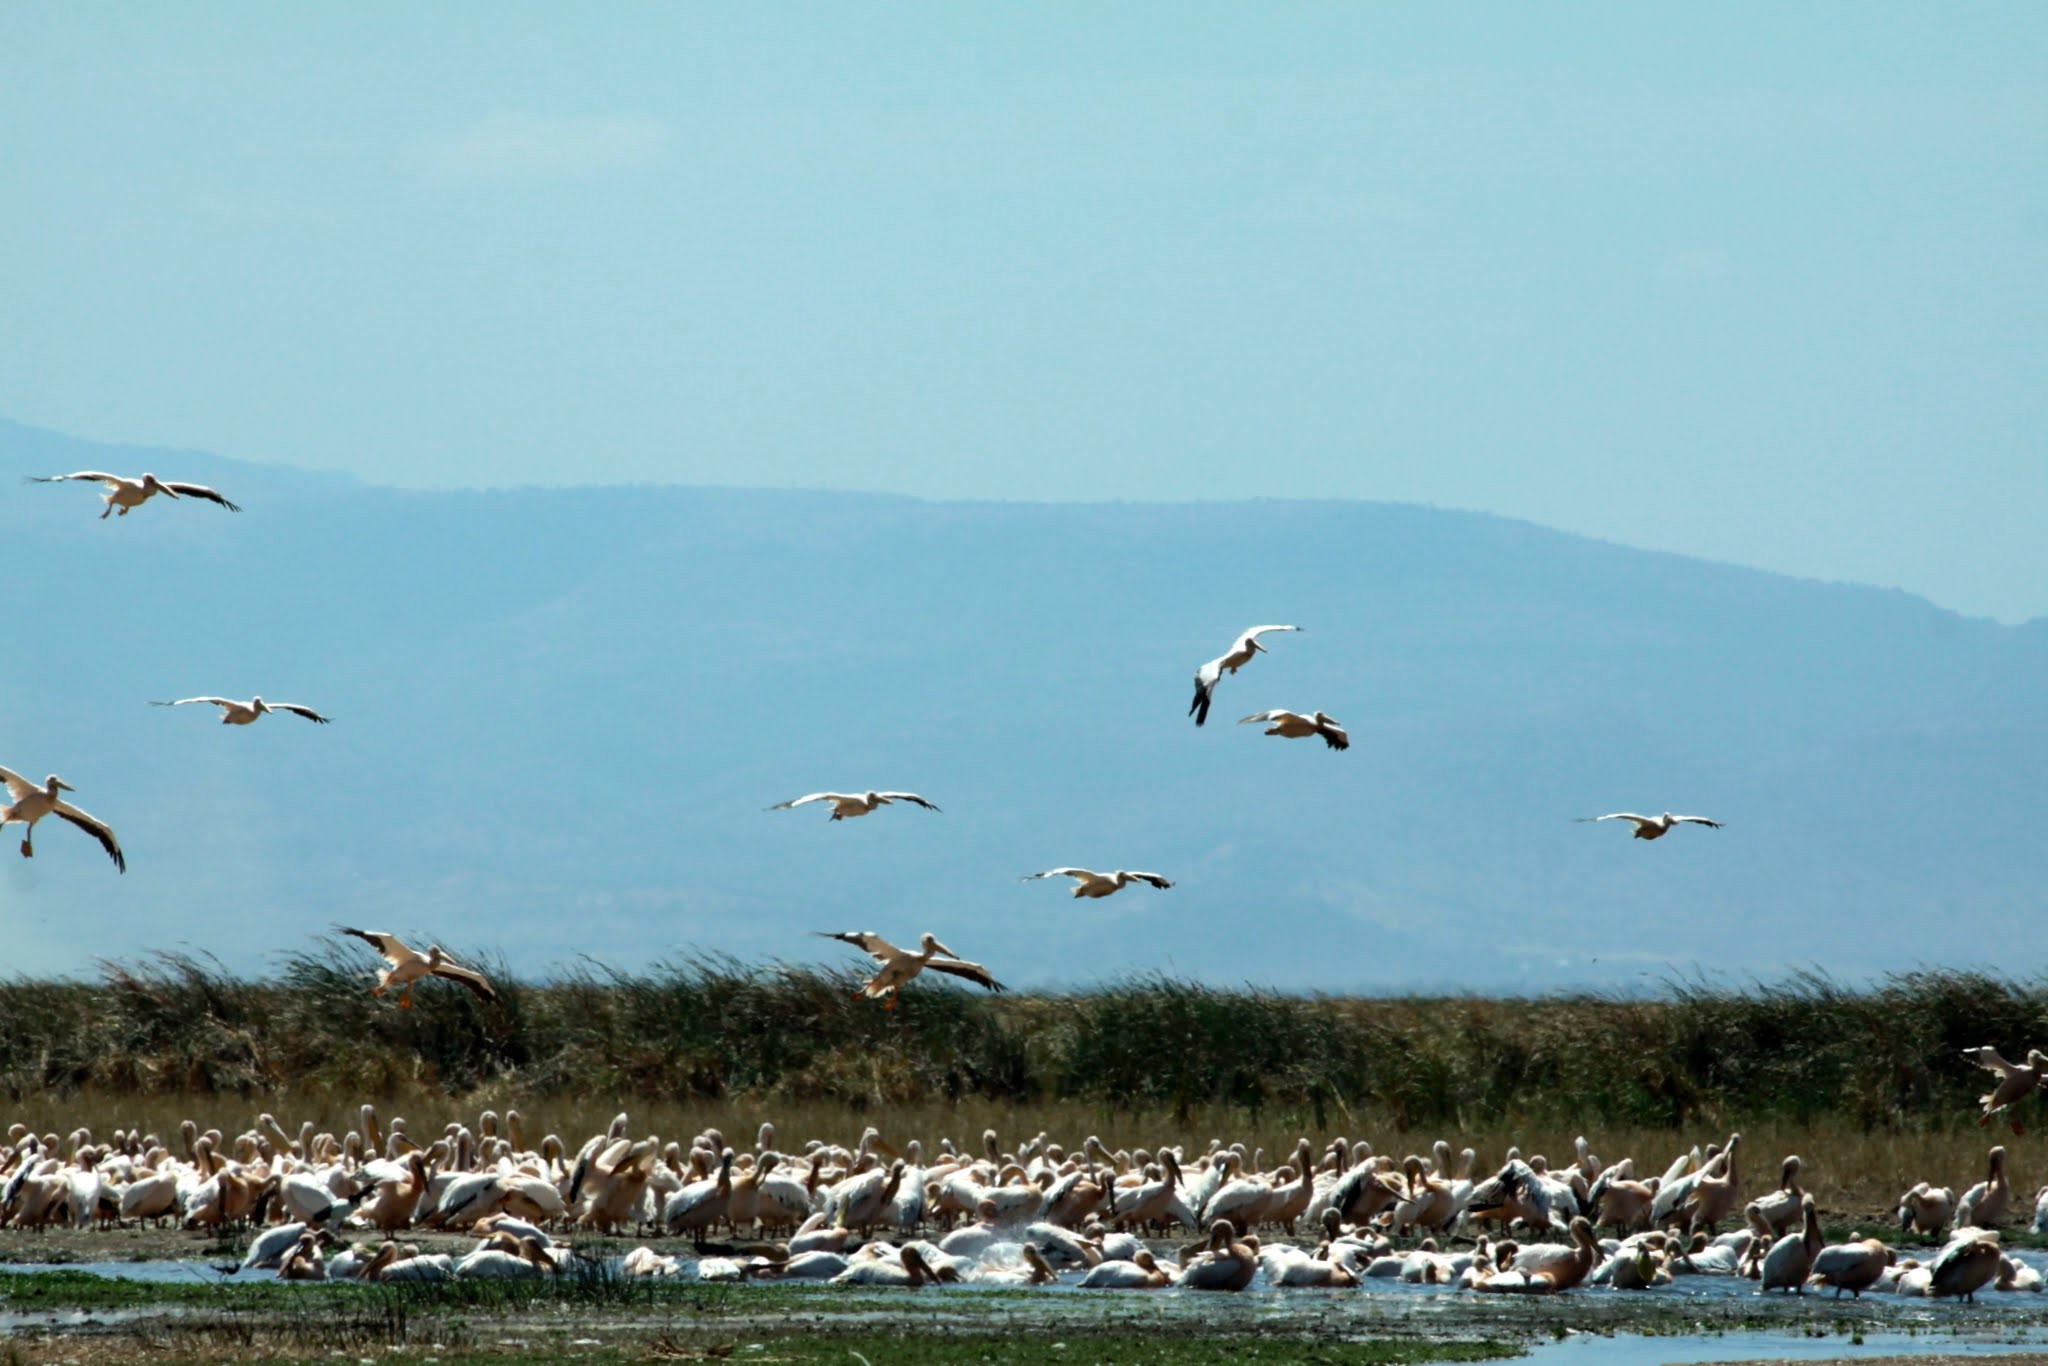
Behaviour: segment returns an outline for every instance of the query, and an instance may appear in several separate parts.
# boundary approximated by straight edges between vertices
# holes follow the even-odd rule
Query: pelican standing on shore
[[[974,982],[993,992],[1006,990],[984,966],[961,959],[928,932],[921,935],[921,952],[912,952],[899,948],[873,932],[814,932],[859,947],[883,966],[862,988],[858,995],[867,998],[886,998],[884,1009],[895,1010],[899,989],[927,968]]]
[[[27,827],[20,847],[23,858],[33,858],[32,836],[35,824],[47,815],[54,814],[96,838],[121,872],[125,873],[125,859],[113,830],[106,823],[63,800],[58,793],[76,790],[52,773],[40,787],[6,768],[0,768],[0,776],[13,800],[12,804],[0,807],[0,828],[10,823],[21,823]]]
[[[160,492],[173,500],[189,497],[213,502],[238,513],[240,508],[213,489],[199,484],[160,481],[153,473],[145,473],[135,479],[96,471],[82,471],[66,474],[43,477],[29,476],[26,482],[52,482],[75,481],[99,482],[110,490],[102,496],[105,508],[100,516],[102,521],[112,512],[123,516]]]
[[[302,704],[277,702],[268,703],[258,695],[247,702],[218,697],[206,696],[166,701],[152,701],[151,705],[173,707],[194,704],[210,704],[222,709],[221,723],[228,725],[249,725],[262,715],[273,712],[288,712],[319,724],[329,724],[329,718]]]
[[[1257,641],[1262,634],[1285,631],[1301,631],[1301,627],[1290,625],[1263,625],[1250,628],[1241,634],[1225,654],[1202,665],[1195,676],[1195,692],[1189,710],[1197,726],[1205,725],[1215,689],[1225,672],[1234,674],[1259,652],[1270,652]]]

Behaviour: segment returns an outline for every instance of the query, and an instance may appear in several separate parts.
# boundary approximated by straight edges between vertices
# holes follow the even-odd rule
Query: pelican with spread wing
[[[886,998],[885,1010],[895,1010],[899,989],[926,969],[966,979],[996,993],[1006,990],[983,965],[962,960],[928,932],[921,936],[921,952],[912,952],[899,948],[873,932],[817,932],[823,937],[833,938],[861,949],[881,964],[880,970],[864,984],[858,995],[867,998]]]
[[[1690,823],[1718,829],[1723,823],[1703,816],[1689,815],[1676,815],[1666,812],[1656,817],[1624,812],[1608,814],[1591,818],[1577,818],[1581,823],[1617,820],[1625,820],[1634,823],[1634,839],[1654,840],[1669,832],[1677,824]]]
[[[497,993],[486,975],[451,961],[439,945],[433,945],[423,954],[412,949],[393,934],[336,926],[340,933],[362,939],[376,949],[387,964],[371,994],[379,997],[394,985],[403,989],[399,1006],[408,1010],[412,1006],[411,995],[414,984],[427,976],[437,976],[459,983],[487,1002],[497,1001]]]
[[[1239,724],[1264,724],[1268,727],[1263,734],[1288,738],[1303,738],[1314,735],[1322,736],[1329,748],[1341,751],[1349,748],[1350,740],[1342,725],[1319,710],[1307,715],[1282,709],[1273,709],[1242,718]]]
[[[23,858],[33,858],[32,836],[35,824],[44,817],[53,814],[93,836],[106,851],[121,872],[125,873],[125,857],[111,826],[61,799],[60,792],[76,790],[52,773],[40,786],[5,768],[0,768],[0,778],[13,802],[0,807],[0,828],[10,823],[22,823],[26,829],[20,848]]]
[[[789,809],[820,801],[831,802],[833,809],[830,819],[834,821],[863,816],[894,802],[905,802],[933,811],[941,810],[935,804],[915,793],[871,791],[851,794],[828,792],[813,793],[765,808],[770,811]]]
[[[1987,1045],[1962,1050],[1963,1056],[1984,1070],[1997,1074],[2000,1080],[1993,1090],[1979,1098],[1983,1109],[1978,1121],[1979,1127],[1988,1127],[1995,1115],[2006,1110],[2039,1087],[2048,1076],[2048,1055],[2037,1049],[2029,1049],[2024,1065],[2005,1060],[1995,1047]],[[2015,1135],[2024,1135],[2024,1123],[2015,1112],[2009,1119]]]
[[[1198,727],[1205,724],[1215,689],[1225,672],[1234,674],[1258,653],[1270,651],[1258,642],[1260,636],[1267,633],[1301,631],[1301,627],[1290,625],[1263,625],[1250,628],[1241,634],[1225,654],[1202,665],[1195,676],[1195,693],[1189,709]]]
[[[249,725],[262,715],[273,712],[287,712],[302,717],[318,724],[328,724],[331,719],[302,704],[278,702],[267,702],[259,696],[245,702],[219,697],[204,696],[168,701],[153,701],[151,705],[173,707],[194,704],[214,705],[222,709],[221,723],[229,725]]]
[[[171,499],[194,498],[214,502],[231,511],[240,511],[239,507],[210,487],[192,483],[160,481],[152,472],[133,478],[95,471],[81,471],[45,477],[29,476],[27,482],[83,481],[100,483],[109,490],[102,497],[106,506],[101,515],[103,521],[111,512],[124,516],[133,508],[138,507],[160,492]]]
[[[1099,898],[1109,896],[1132,882],[1142,882],[1163,890],[1170,888],[1175,884],[1157,873],[1120,869],[1105,874],[1078,867],[1060,867],[1025,876],[1019,880],[1027,881],[1060,876],[1072,878],[1076,883],[1070,894],[1075,897]]]

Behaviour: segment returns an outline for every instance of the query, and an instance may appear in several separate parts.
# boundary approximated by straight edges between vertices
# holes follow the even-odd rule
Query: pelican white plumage
[[[765,808],[769,811],[789,809],[820,801],[831,802],[833,810],[830,820],[836,821],[867,815],[883,806],[899,802],[906,802],[935,812],[941,810],[935,804],[915,793],[869,790],[864,793],[817,792]]]
[[[2037,1049],[2030,1049],[2024,1066],[2004,1059],[1994,1047],[1988,1045],[1962,1050],[1963,1055],[1981,1068],[1999,1075],[2001,1079],[1993,1091],[1980,1097],[1983,1109],[1978,1121],[1979,1127],[1988,1127],[1994,1115],[2023,1099],[2048,1079],[2048,1055]],[[2024,1122],[2015,1114],[2009,1118],[2015,1136],[2025,1133]]]
[[[319,724],[328,724],[331,719],[302,704],[278,702],[267,702],[259,696],[245,702],[219,697],[205,696],[166,701],[153,701],[151,705],[173,707],[194,704],[208,704],[222,708],[221,723],[227,725],[249,725],[261,715],[272,712],[289,712]]]
[[[111,512],[125,516],[129,510],[139,506],[159,492],[174,500],[189,497],[214,502],[231,511],[240,511],[239,507],[211,488],[198,484],[160,481],[152,472],[131,478],[97,471],[82,471],[46,477],[28,476],[25,482],[51,482],[80,481],[101,483],[109,489],[102,497],[106,506],[100,517],[103,521]]]
[[[1259,652],[1270,652],[1257,639],[1264,634],[1285,631],[1301,631],[1301,627],[1290,625],[1262,625],[1249,628],[1240,635],[1225,654],[1202,665],[1195,676],[1195,692],[1189,710],[1198,726],[1204,725],[1212,703],[1214,691],[1225,672],[1234,674]]]
[[[1288,738],[1305,738],[1312,735],[1320,735],[1330,749],[1341,751],[1349,748],[1348,734],[1341,724],[1320,710],[1307,714],[1281,709],[1273,709],[1242,718],[1238,724],[1267,724],[1264,735]]]
[[[388,965],[370,994],[380,996],[393,986],[402,987],[401,1008],[411,1008],[412,986],[424,977],[436,976],[460,983],[488,1003],[497,999],[495,989],[484,974],[457,964],[447,957],[439,944],[431,945],[425,955],[413,950],[394,935],[384,932],[368,931],[342,926],[335,926],[340,933],[362,939],[376,949]]]
[[[32,838],[35,824],[44,817],[53,814],[93,836],[105,850],[121,872],[125,873],[125,857],[111,826],[60,798],[59,793],[77,790],[53,773],[40,786],[5,768],[0,768],[0,782],[4,782],[13,803],[0,807],[0,828],[9,823],[21,823],[27,827],[21,846],[22,857],[33,858]]]
[[[881,970],[865,983],[858,995],[871,999],[887,997],[884,1009],[895,1010],[899,989],[927,968],[974,982],[993,992],[1003,992],[1004,986],[982,965],[963,960],[928,932],[921,936],[919,953],[900,949],[873,932],[815,932],[858,947],[882,964]]]
[[[1718,829],[1723,823],[1703,816],[1689,815],[1675,815],[1667,811],[1657,816],[1647,816],[1626,812],[1612,813],[1590,818],[1578,818],[1580,823],[1626,820],[1634,824],[1634,839],[1655,840],[1667,833],[1677,824],[1690,823]]]
[[[1075,897],[1099,898],[1109,896],[1132,882],[1142,882],[1163,890],[1171,888],[1174,884],[1163,876],[1152,872],[1119,869],[1108,873],[1100,873],[1078,867],[1060,867],[1021,877],[1025,881],[1062,876],[1074,879],[1076,883],[1070,894]]]

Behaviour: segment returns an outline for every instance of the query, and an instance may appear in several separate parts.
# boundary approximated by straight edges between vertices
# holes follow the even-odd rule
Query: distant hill
[[[1144,969],[1320,990],[1629,988],[1674,969],[1763,974],[1811,962],[1848,976],[1927,963],[1988,964],[2026,974],[2046,957],[2048,622],[2012,628],[1957,616],[1903,593],[1799,580],[1602,543],[1490,516],[1360,503],[964,505],[854,494],[647,487],[417,494],[192,453],[106,447],[0,422],[0,475],[106,468],[215,483],[246,510],[158,502],[104,524],[87,485],[0,487],[0,523],[12,552],[0,762],[38,778],[54,768],[121,834],[131,865],[124,879],[77,832],[46,825],[34,861],[0,856],[0,965],[18,972],[89,972],[92,958],[190,942],[243,969],[341,919],[497,949],[529,975],[581,954],[623,965],[692,952],[830,959],[852,951],[803,935],[809,929],[931,930],[1019,985],[1076,984]],[[1207,728],[1185,718],[1193,669],[1251,623],[1303,624],[1221,689]],[[807,790],[875,786],[920,790],[942,806],[830,824],[820,810],[762,811]],[[1018,875],[1063,863],[1158,869],[1180,884],[1086,903]],[[337,718],[324,729],[285,716],[224,730],[208,708],[150,709],[147,700],[215,692],[309,702]],[[1262,737],[1235,718],[1272,706],[1327,710],[1351,728],[1350,752]],[[1573,816],[1669,808],[1727,820],[1646,845]]]

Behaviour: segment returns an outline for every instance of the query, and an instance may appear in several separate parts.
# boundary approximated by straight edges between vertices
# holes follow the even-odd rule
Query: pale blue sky
[[[2048,614],[2048,5],[1161,6],[0,4],[0,39],[0,415],[106,440],[175,444],[425,486],[653,481],[867,488],[945,497],[1170,499],[1333,495],[1486,509],[1624,541],[1816,576],[1902,586],[1962,610],[2012,619]]]

